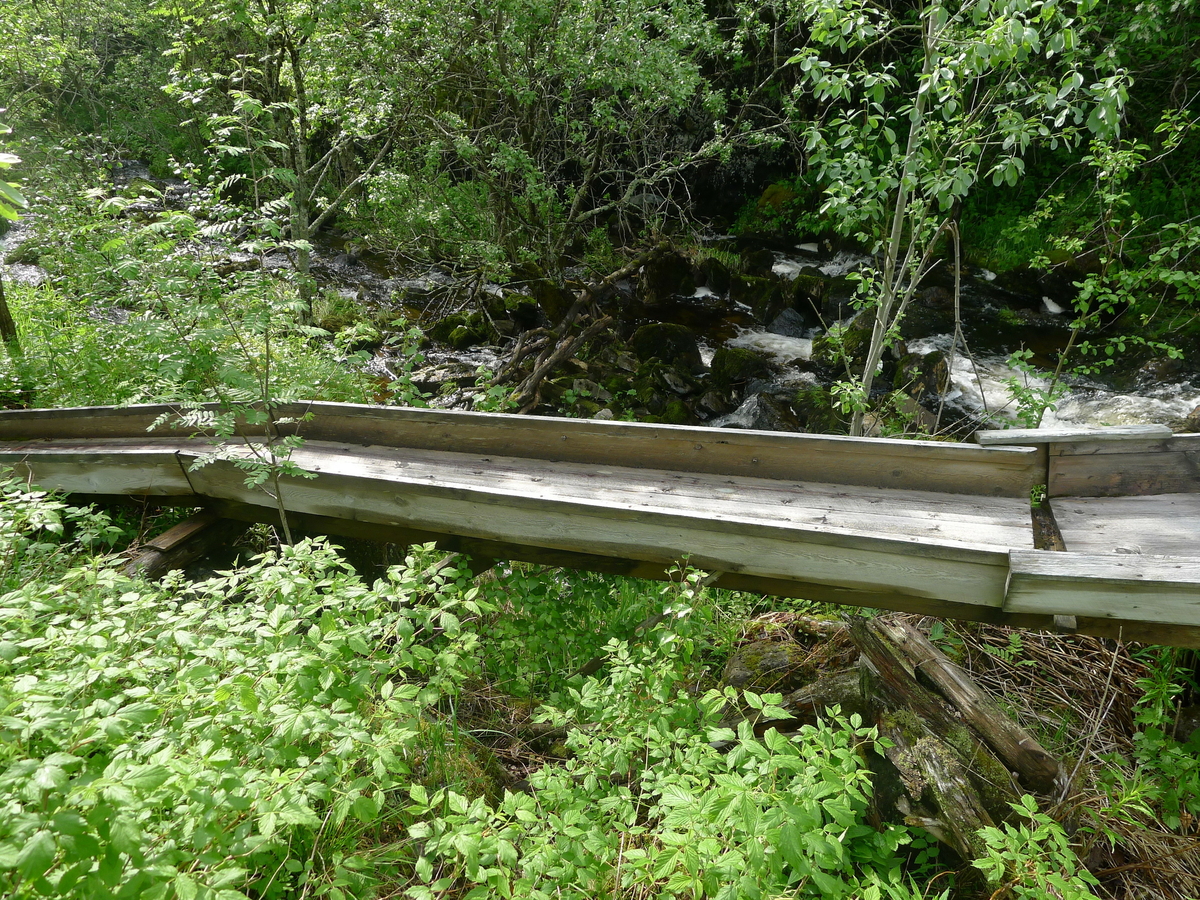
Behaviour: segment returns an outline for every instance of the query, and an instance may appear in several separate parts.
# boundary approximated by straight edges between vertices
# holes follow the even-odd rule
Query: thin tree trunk
[[[932,67],[932,55],[935,25],[933,12],[930,10],[925,26],[924,43],[924,61],[906,144],[905,157],[897,190],[892,223],[887,245],[882,283],[882,293],[877,304],[871,340],[861,380],[862,398],[864,405],[869,399],[875,373],[886,345],[887,334],[892,324],[892,309],[899,291],[899,282],[903,277],[903,272],[896,272],[910,199],[910,184],[915,176],[917,143],[922,127],[929,89],[921,89],[922,84],[927,86]],[[862,436],[865,408],[854,411],[850,431],[851,436]]]
[[[8,353],[15,359],[22,356],[22,350],[17,329],[9,308],[7,302],[2,275],[0,278],[0,339],[8,349]]]

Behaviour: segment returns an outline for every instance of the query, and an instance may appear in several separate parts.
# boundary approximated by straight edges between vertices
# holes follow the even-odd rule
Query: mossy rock
[[[768,692],[791,693],[811,681],[814,674],[811,661],[812,655],[808,649],[796,643],[763,640],[753,642],[740,647],[728,660],[722,674],[722,683],[743,690],[749,690],[759,693]]]
[[[695,424],[697,419],[684,401],[677,399],[667,402],[660,418],[664,423],[679,425]]]
[[[459,312],[445,317],[431,327],[428,333],[431,338],[459,350],[465,349],[488,341],[489,334],[485,318],[480,312],[467,313]]]
[[[575,302],[575,296],[568,288],[546,277],[544,272],[535,264],[527,263],[515,269],[517,276],[524,280],[538,308],[552,324],[560,323]]]
[[[743,272],[749,273],[749,277],[769,277],[775,262],[775,257],[772,251],[762,248],[757,248],[744,251],[741,255]]]
[[[542,313],[538,303],[533,297],[524,294],[508,293],[504,299],[504,306],[507,317],[513,321],[519,329],[526,330],[537,327],[542,318]]]
[[[721,347],[715,352],[711,366],[711,379],[716,386],[743,385],[756,378],[767,378],[773,373],[773,366],[767,359],[755,352],[744,348]]]
[[[668,323],[651,323],[636,330],[629,341],[630,347],[639,360],[646,362],[657,360],[667,363],[682,365],[690,369],[702,365],[697,337],[690,329],[683,325]]]
[[[658,256],[648,261],[643,268],[640,283],[640,287],[643,301],[649,304],[659,303],[679,295],[691,295],[695,290],[696,286],[691,262],[680,253],[673,251]]]
[[[950,386],[950,376],[948,360],[945,354],[940,351],[935,351],[924,355],[908,354],[902,357],[898,363],[893,386],[919,401],[925,397],[942,395]]]
[[[779,211],[788,203],[797,197],[797,193],[790,185],[783,183],[774,183],[766,188],[760,196],[756,206],[761,210],[767,208]]]
[[[729,268],[720,260],[710,257],[701,260],[698,267],[700,279],[709,289],[718,294],[723,295],[729,291],[733,275]]]
[[[833,399],[827,388],[817,385],[798,391],[793,400],[792,407],[805,432],[817,434],[845,434],[847,429],[847,423],[840,416],[834,404]]]
[[[764,323],[771,321],[785,308],[790,305],[790,300],[785,295],[782,283],[776,277],[741,275],[736,275],[731,280],[729,295],[731,300],[749,307],[755,318]]]
[[[819,336],[813,340],[811,360],[819,365],[842,369],[844,365],[843,356],[849,358],[853,370],[860,372],[864,364],[869,350],[872,330],[870,324],[860,324],[860,319],[856,319],[847,327],[840,331],[840,337],[837,341],[827,333]]]

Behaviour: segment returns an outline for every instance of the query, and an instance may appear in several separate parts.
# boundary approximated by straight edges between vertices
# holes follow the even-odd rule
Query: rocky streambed
[[[314,319],[346,348],[370,351],[369,369],[381,382],[380,398],[396,388],[403,398],[442,407],[511,410],[514,392],[542,362],[551,363],[523,407],[537,413],[754,429],[838,433],[849,418],[838,408],[830,386],[853,377],[865,354],[870,325],[855,306],[856,276],[876,264],[868,254],[830,244],[716,236],[650,254],[644,264],[613,279],[603,272],[569,271],[564,286],[530,270],[501,285],[479,273],[407,267],[344,236],[322,235],[315,243],[310,269],[320,289]],[[957,300],[949,264],[936,268],[920,289],[900,327],[901,343],[885,360],[876,384],[881,412],[867,422],[874,434],[963,434],[982,426],[1021,422],[1023,396],[1060,392],[1042,424],[1080,425],[1164,422],[1180,430],[1200,430],[1200,352],[1178,360],[1140,345],[1100,375],[1065,374],[1056,383],[1049,372],[1069,340],[1074,289],[1063,271],[994,273],[975,268],[964,270]],[[151,181],[145,166],[127,162],[116,169],[113,189],[133,198],[124,214],[152,219],[166,209],[202,210],[198,190],[182,182]],[[26,219],[0,239],[6,278],[36,284],[47,277],[25,242],[37,225]],[[570,338],[571,330],[559,324],[583,291],[589,294],[585,319],[604,326],[557,359],[548,351]],[[220,250],[212,265],[231,271],[292,266],[287,253],[258,255]],[[1016,368],[1009,359],[1014,350],[1027,352],[1028,364]],[[95,309],[94,314],[112,318],[124,310]]]

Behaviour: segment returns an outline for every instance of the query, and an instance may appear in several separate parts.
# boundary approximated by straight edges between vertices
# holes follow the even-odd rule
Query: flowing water
[[[1009,353],[1024,346],[1035,351],[1035,361],[1048,367],[1065,341],[1068,297],[1031,299],[1007,293],[996,284],[996,275],[980,268],[965,278],[962,297],[963,325],[971,355],[960,345],[953,355],[946,310],[913,310],[906,344],[910,354],[942,353],[952,357],[949,389],[939,403],[958,417],[995,425],[1019,422],[1016,385],[1036,393],[1050,389],[1049,373],[1028,374],[1009,365]],[[779,372],[773,379],[750,383],[739,408],[707,424],[731,427],[774,427],[762,413],[771,396],[782,396],[818,382],[811,361],[814,340],[824,330],[811,322],[765,323],[756,320],[750,307],[705,285],[691,294],[639,312],[641,316],[679,322],[696,331],[706,366],[720,345],[755,351],[774,361]],[[450,311],[463,286],[451,275],[434,269],[423,273],[395,272],[384,255],[355,252],[336,238],[321,237],[314,242],[313,271],[322,287],[373,306],[394,308],[397,314],[425,325]],[[1200,405],[1200,384],[1191,378],[1163,381],[1143,377],[1135,390],[1121,391],[1098,381],[1075,378],[1065,380],[1062,395],[1044,415],[1042,425],[1177,423]],[[512,344],[505,347],[426,348],[424,361],[412,376],[413,384],[441,405],[465,404],[481,370],[496,372],[506,364]],[[842,299],[835,305],[825,299],[822,325],[848,321],[854,311],[847,301],[854,289],[846,277],[875,265],[871,256],[802,243],[787,253],[775,253],[771,273],[787,282],[803,275],[820,277]],[[195,189],[179,181],[155,181],[162,198],[145,202],[158,207],[186,208],[195,201]],[[0,271],[7,280],[38,286],[49,277],[36,265],[17,261],[0,265]],[[0,239],[0,261],[13,254],[37,225],[28,217],[14,224]],[[369,369],[382,379],[394,379],[402,363],[392,350],[379,350]],[[117,188],[151,179],[144,165],[126,162],[114,173]],[[267,267],[289,266],[286,255],[273,256]],[[501,286],[488,284],[475,289],[498,295]],[[1010,313],[1013,308],[1024,310],[1019,321]]]

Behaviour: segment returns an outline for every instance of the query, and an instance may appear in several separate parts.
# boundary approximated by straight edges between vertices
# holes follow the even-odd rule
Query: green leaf
[[[28,840],[18,855],[16,862],[17,870],[24,880],[30,881],[39,878],[47,872],[53,863],[57,850],[57,846],[52,834],[46,830],[39,830]]]

